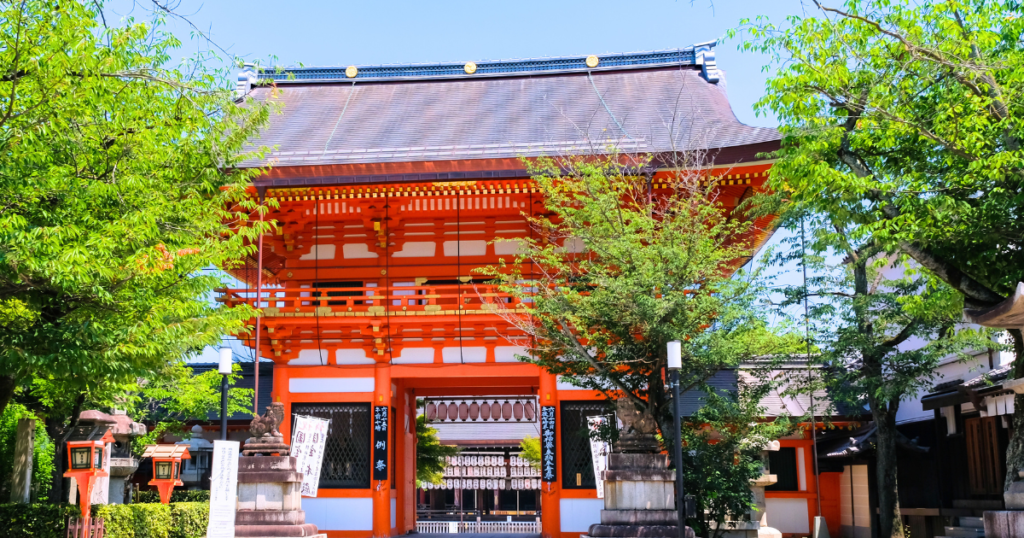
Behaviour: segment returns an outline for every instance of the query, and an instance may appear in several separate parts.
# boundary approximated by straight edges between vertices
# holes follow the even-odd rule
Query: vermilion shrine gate
[[[762,186],[771,163],[757,156],[779,146],[776,130],[742,125],[732,113],[710,43],[680,50],[597,56],[455,64],[289,69],[282,73],[244,71],[238,89],[248,99],[277,99],[284,105],[258,143],[273,147],[266,161],[247,164],[274,167],[254,182],[252,194],[280,204],[268,216],[278,222],[278,234],[264,237],[258,254],[233,273],[250,287],[226,292],[224,302],[255,304],[258,271],[262,271],[258,354],[275,362],[273,398],[285,404],[286,415],[313,414],[333,419],[317,498],[302,501],[309,520],[333,537],[389,536],[416,529],[416,505],[430,498],[415,489],[414,436],[417,398],[428,398],[435,414],[446,398],[466,397],[445,410],[457,422],[516,421],[498,414],[482,417],[483,402],[492,414],[518,398],[520,420],[536,421],[540,406],[554,406],[557,425],[599,412],[599,393],[577,389],[514,357],[527,352],[525,337],[494,312],[518,306],[472,270],[514,258],[517,240],[532,234],[523,217],[546,209],[520,158],[616,150],[664,157],[685,150],[706,150],[710,175],[717,179],[722,200],[732,207]],[[542,532],[547,536],[576,537],[595,521],[602,502],[596,499],[588,447],[570,454],[558,441],[556,480],[542,483],[522,474],[517,485],[539,486]],[[469,486],[509,489],[515,460],[480,456],[494,470]],[[382,455],[371,431],[375,407],[388,409],[391,443],[383,471],[372,465]],[[654,192],[668,193],[663,181],[671,172],[666,166],[653,173]],[[252,84],[260,79],[273,79],[274,87]],[[290,437],[290,420],[281,429]]]

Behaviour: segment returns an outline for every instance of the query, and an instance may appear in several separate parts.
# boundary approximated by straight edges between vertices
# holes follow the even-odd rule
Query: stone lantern
[[[183,485],[180,476],[182,461],[190,459],[187,445],[147,445],[142,458],[151,458],[153,462],[153,478],[148,484],[156,486],[159,492],[161,503],[169,505],[172,491],[174,487]]]
[[[88,521],[90,517],[91,507],[92,491],[97,479],[109,476],[104,467],[108,464],[107,445],[115,441],[109,429],[104,429],[102,435],[94,428],[90,433],[81,438],[67,440],[66,451],[68,455],[68,469],[62,476],[74,479],[77,484],[81,511],[83,520]]]

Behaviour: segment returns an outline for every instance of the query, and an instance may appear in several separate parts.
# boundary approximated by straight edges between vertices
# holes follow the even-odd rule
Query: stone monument
[[[679,538],[678,518],[675,506],[675,472],[669,469],[668,455],[661,454],[656,435],[656,422],[651,414],[638,408],[623,397],[616,402],[616,414],[622,425],[621,432],[614,446],[614,452],[608,455],[608,465],[604,473],[605,487],[604,508],[600,514],[600,523],[591,525],[585,537],[602,538]],[[693,530],[686,526],[684,535],[688,538],[695,538]]]
[[[288,456],[289,448],[278,428],[284,416],[283,403],[271,403],[264,415],[253,420],[250,427],[251,438],[247,440],[238,467],[238,504],[235,521],[235,536],[241,538],[276,538],[327,537],[319,533],[316,525],[305,522],[305,515],[301,507],[300,488],[303,476],[297,469],[296,458]]]

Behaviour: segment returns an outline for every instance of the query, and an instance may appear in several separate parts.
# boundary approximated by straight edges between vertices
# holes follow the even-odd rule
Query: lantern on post
[[[83,438],[67,441],[66,446],[68,457],[68,469],[62,476],[75,479],[79,492],[79,502],[83,520],[88,522],[90,517],[92,492],[96,478],[108,476],[108,472],[104,470],[106,462],[106,444],[114,442],[114,438],[109,428],[100,436],[95,429]]]
[[[153,479],[147,484],[157,486],[162,504],[169,504],[173,487],[183,485],[180,476],[182,461],[190,458],[187,445],[147,445],[142,458],[151,458],[153,462]]]

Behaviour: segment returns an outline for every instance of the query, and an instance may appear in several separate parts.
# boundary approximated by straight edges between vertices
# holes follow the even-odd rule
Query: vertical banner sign
[[[608,417],[604,416],[593,416],[587,417],[588,427],[590,435],[590,445],[592,456],[593,469],[596,482],[596,488],[597,498],[604,499],[604,487],[603,472],[607,467],[607,457],[610,450],[609,444],[605,441],[596,438],[596,435],[602,426],[608,423]]]
[[[291,452],[297,461],[297,468],[303,475],[300,491],[302,496],[316,497],[318,488],[321,467],[323,459],[326,439],[328,432],[330,420],[316,417],[298,415],[294,427],[291,448]]]
[[[234,526],[237,507],[237,485],[239,450],[239,442],[216,440],[213,447],[213,459],[211,472],[209,518],[207,533],[207,538],[234,538],[235,534]]]
[[[389,408],[386,406],[374,406],[373,459],[373,472],[372,479],[380,481],[388,479],[388,444],[389,440],[388,429],[388,418]]]
[[[542,480],[550,483],[556,481],[556,447],[555,443],[556,435],[556,408],[553,406],[541,406],[541,456]]]

